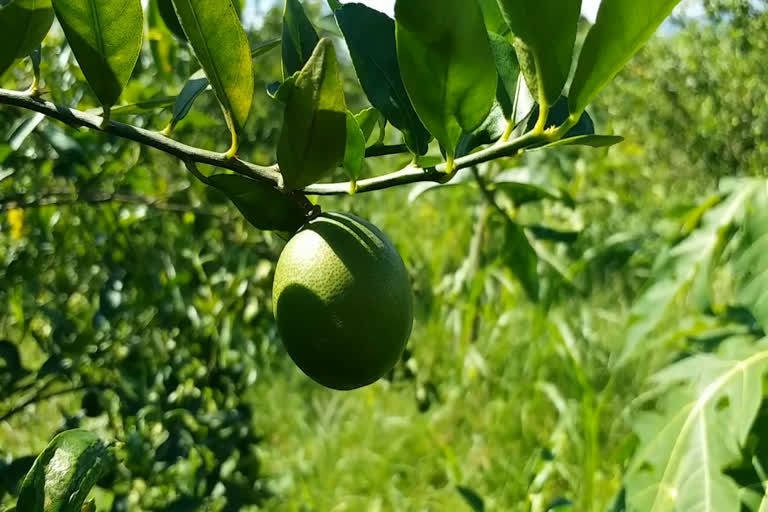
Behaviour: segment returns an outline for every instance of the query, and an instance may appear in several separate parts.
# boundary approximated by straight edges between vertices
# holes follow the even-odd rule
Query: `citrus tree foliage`
[[[418,182],[409,190],[412,207],[452,190],[470,203],[474,223],[467,260],[436,292],[468,297],[467,311],[445,305],[449,323],[468,315],[499,289],[519,287],[544,310],[556,308],[564,298],[587,297],[598,285],[591,277],[630,262],[651,276],[633,302],[620,355],[602,363],[616,373],[605,379],[588,368],[595,356],[579,344],[590,329],[576,333],[556,316],[535,323],[555,341],[583,397],[578,407],[564,397],[556,375],[543,376],[535,385],[557,411],[547,442],[567,454],[563,439],[584,434],[583,480],[570,498],[592,506],[602,493],[596,480],[603,390],[617,385],[624,370],[644,359],[683,359],[652,378],[653,397],[636,416],[637,446],[624,478],[625,492],[615,506],[638,510],[738,510],[738,500],[758,511],[763,494],[759,460],[763,365],[762,236],[757,218],[765,183],[758,179],[730,182],[705,201],[689,204],[676,236],[630,229],[600,237],[567,220],[600,212],[593,199],[624,206],[609,186],[585,193],[575,171],[565,181],[547,168],[579,164],[565,146],[607,147],[622,138],[595,134],[595,124],[638,135],[629,144],[671,154],[697,133],[695,167],[711,174],[731,173],[738,163],[755,170],[761,161],[759,121],[739,123],[734,106],[760,88],[712,107],[710,134],[727,123],[743,135],[717,146],[673,113],[677,62],[655,46],[602,100],[629,90],[631,102],[617,99],[593,117],[584,110],[652,34],[677,2],[605,1],[594,26],[576,25],[576,1],[557,13],[539,12],[541,1],[456,2],[437,20],[434,2],[398,2],[394,20],[363,6],[329,2],[334,16],[319,23],[314,6],[291,0],[248,42],[233,3],[149,2],[139,31],[134,8],[119,12],[104,4],[106,19],[116,15],[124,30],[104,35],[72,14],[76,3],[52,2],[66,41],[55,32],[30,44],[32,74],[21,63],[4,75],[0,101],[38,113],[5,108],[0,114],[10,128],[7,143],[0,146],[2,200],[9,226],[0,293],[10,312],[3,320],[3,420],[21,417],[30,404],[55,404],[58,397],[77,397],[80,407],[62,409],[60,431],[85,426],[115,448],[118,464],[97,483],[111,490],[112,509],[235,509],[263,500],[253,405],[247,391],[273,353],[274,329],[266,292],[281,242],[317,211],[307,196],[353,193],[348,205],[360,200],[356,194]],[[678,34],[679,48],[707,47],[717,56],[721,31],[762,27],[761,11],[710,1],[713,26]],[[573,475],[574,471],[549,452],[526,470],[528,499],[541,509],[567,506],[570,500],[542,491],[551,474]],[[3,491],[11,502],[35,478],[47,478],[37,448],[6,463]],[[648,109],[647,94],[632,96],[626,83],[641,80],[657,59],[668,81]],[[483,509],[483,494],[459,485],[457,495],[475,509]],[[2,45],[0,63],[23,59],[18,46]],[[714,67],[702,86],[727,80],[727,66]],[[758,53],[742,47],[746,63],[731,73],[750,73]],[[541,30],[563,26],[554,46],[542,43]],[[77,497],[87,493],[93,480],[74,478]],[[50,11],[23,13],[43,28]],[[15,0],[0,6],[0,16],[27,6]],[[83,74],[64,73],[70,51]],[[538,104],[521,107],[524,82]],[[420,387],[420,404],[436,399],[437,391]],[[654,264],[642,261],[651,247],[662,249]],[[386,172],[368,162],[388,154]],[[461,24],[462,31],[451,31],[436,21]],[[680,104],[690,109],[701,107],[692,96]],[[352,66],[337,57],[345,44]],[[690,307],[678,330],[681,302]],[[73,131],[45,117],[86,128]],[[525,152],[525,167],[510,158]],[[42,453],[55,454],[60,438]],[[460,43],[472,40],[472,56]],[[137,59],[130,49],[144,47]]]

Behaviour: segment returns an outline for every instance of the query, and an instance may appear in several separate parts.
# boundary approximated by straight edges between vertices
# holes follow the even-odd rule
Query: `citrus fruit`
[[[403,350],[411,331],[413,316],[412,290],[405,266],[394,246],[378,228],[366,221],[349,214],[331,212],[322,214],[305,225],[286,245],[276,266],[273,288],[274,314],[284,346],[296,365],[318,383],[333,389],[350,390],[371,384],[383,376],[395,365]]]

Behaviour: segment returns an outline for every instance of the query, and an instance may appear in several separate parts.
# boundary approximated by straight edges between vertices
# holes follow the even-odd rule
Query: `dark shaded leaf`
[[[319,40],[319,36],[307,16],[299,0],[286,0],[283,19],[282,44],[283,74],[284,79],[301,70],[310,58]]]
[[[505,264],[519,280],[530,299],[535,302],[539,299],[538,256],[526,234],[524,229],[519,225],[509,220],[506,224],[504,246],[503,248],[502,259]]]
[[[471,508],[475,512],[485,512],[484,500],[473,490],[464,486],[458,485],[455,487],[464,500]]]
[[[358,78],[369,101],[389,122],[403,133],[406,143],[411,151],[419,155],[426,154],[431,137],[417,115],[409,98],[402,80],[397,55],[394,21],[385,14],[358,3],[350,3],[335,11],[337,22],[345,37]]]
[[[208,178],[209,184],[224,193],[236,206],[248,221],[257,229],[295,232],[305,222],[305,213],[297,201],[282,193],[270,185],[252,180],[242,176],[230,174],[218,174]]]
[[[489,33],[489,40],[496,64],[499,81],[497,87],[497,99],[502,108],[507,119],[512,119],[514,115],[513,111],[520,72],[520,67],[514,47],[506,38],[494,33]]]

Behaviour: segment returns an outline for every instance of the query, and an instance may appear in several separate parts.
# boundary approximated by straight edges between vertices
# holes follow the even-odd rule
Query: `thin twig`
[[[0,89],[0,103],[37,112],[75,127],[84,127],[101,131],[159,149],[186,162],[202,163],[233,171],[257,180],[268,182],[281,189],[284,184],[278,165],[262,166],[234,158],[228,158],[226,153],[218,153],[183,144],[160,133],[113,121],[108,122],[102,126],[103,118],[33,97],[27,93]],[[501,142],[482,150],[455,160],[451,174],[446,173],[446,163],[426,169],[411,167],[385,175],[358,181],[355,193],[361,193],[414,183],[427,181],[445,183],[455,176],[456,171],[500,158],[515,155],[525,149],[557,140],[563,130],[535,134],[529,133],[508,142]],[[310,185],[299,192],[310,195],[348,195],[351,189],[349,182]],[[398,152],[403,148],[398,146],[381,146],[388,151]],[[573,124],[570,118],[561,128],[567,128]]]

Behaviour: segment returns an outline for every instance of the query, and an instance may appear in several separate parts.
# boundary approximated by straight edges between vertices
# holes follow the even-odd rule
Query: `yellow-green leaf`
[[[180,23],[221,105],[231,132],[233,133],[233,146],[229,153],[234,154],[237,148],[236,134],[244,125],[249,115],[253,99],[254,81],[250,49],[247,37],[236,10],[231,0],[173,0]]]

